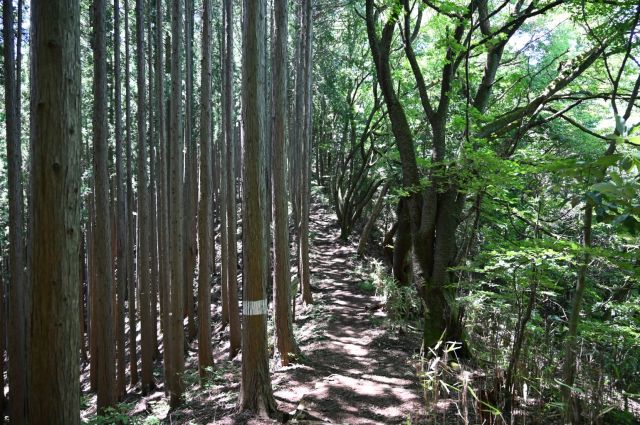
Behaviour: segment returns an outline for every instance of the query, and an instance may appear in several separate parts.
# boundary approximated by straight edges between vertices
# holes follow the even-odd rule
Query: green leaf
[[[624,214],[617,216],[612,222],[612,224],[616,225],[624,222],[629,216],[629,214]]]
[[[634,163],[633,159],[629,156],[625,156],[620,162],[619,164],[620,166],[623,170],[628,171],[633,167]],[[639,139],[640,142],[640,136],[638,139]]]
[[[611,182],[603,182],[601,183],[597,183],[592,186],[592,190],[599,192],[606,195],[608,194],[611,195],[617,195],[619,192],[619,187],[618,187]]]
[[[636,146],[640,146],[640,136],[633,136],[625,139],[626,142],[632,144]]]

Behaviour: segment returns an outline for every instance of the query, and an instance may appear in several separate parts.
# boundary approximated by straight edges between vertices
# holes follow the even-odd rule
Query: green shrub
[[[365,281],[358,283],[358,289],[362,292],[366,293],[367,294],[375,294],[376,292],[376,287],[372,281]]]
[[[627,412],[619,409],[612,409],[605,413],[602,418],[602,423],[605,425],[636,425],[640,424],[640,422],[634,416],[631,412]]]
[[[85,425],[112,425],[116,424],[127,425],[137,425],[140,423],[139,419],[131,416],[127,413],[133,408],[133,405],[128,403],[121,403],[114,407],[107,407],[102,415],[97,415],[89,420]]]
[[[392,323],[401,326],[409,322],[416,320],[420,317],[420,299],[414,286],[398,286],[396,281],[386,271],[382,263],[378,261],[374,261],[373,266],[373,270],[370,275],[372,284],[375,288],[376,295],[382,300],[388,315]]]

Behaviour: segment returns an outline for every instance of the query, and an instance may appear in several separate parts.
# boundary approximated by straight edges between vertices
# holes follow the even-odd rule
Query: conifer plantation
[[[0,101],[0,425],[325,424],[631,425],[640,423],[640,6],[636,0],[2,0]]]

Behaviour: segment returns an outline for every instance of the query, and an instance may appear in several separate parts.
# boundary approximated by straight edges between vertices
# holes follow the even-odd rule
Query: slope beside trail
[[[308,423],[375,424],[419,423],[425,415],[415,370],[410,361],[413,352],[419,345],[419,336],[395,331],[382,326],[385,315],[378,300],[361,285],[367,278],[359,273],[354,245],[340,243],[334,216],[322,206],[315,203],[310,225],[312,243],[311,256],[312,279],[315,305],[305,308],[296,321],[303,358],[301,364],[275,371],[273,375],[274,392],[281,411],[294,413],[291,422]]]

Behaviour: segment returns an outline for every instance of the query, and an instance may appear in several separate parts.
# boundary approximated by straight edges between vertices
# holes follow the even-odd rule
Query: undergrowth
[[[393,328],[405,328],[419,320],[420,317],[421,305],[420,299],[415,287],[413,285],[405,286],[399,286],[392,276],[387,272],[384,265],[379,261],[373,259],[367,284],[371,286],[376,296],[382,303],[387,314],[389,325]]]

